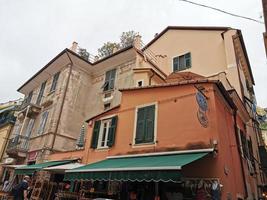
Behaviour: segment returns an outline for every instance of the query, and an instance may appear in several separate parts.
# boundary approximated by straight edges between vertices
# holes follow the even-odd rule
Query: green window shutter
[[[155,105],[150,106],[146,107],[146,121],[145,126],[146,124],[145,129],[145,136],[144,138],[145,142],[153,142],[154,140],[154,127],[155,111]]]
[[[91,148],[92,148],[96,149],[98,144],[98,140],[99,134],[100,129],[101,121],[95,121],[94,127],[92,135],[91,144]]]
[[[145,110],[146,112],[145,108],[140,108],[139,110],[138,108],[137,115],[137,119],[136,132],[135,143],[138,144],[143,142],[145,134]]]
[[[190,68],[191,66],[191,53],[187,53],[186,55],[185,53],[185,66],[186,68]]]
[[[107,145],[110,147],[112,147],[115,141],[116,128],[117,126],[118,116],[116,116],[112,118],[111,121],[111,126],[109,128],[108,134],[108,138]]]
[[[173,59],[173,70],[174,72],[178,70],[179,69],[179,65],[178,61],[179,63],[179,59],[180,58],[176,57],[174,58]]]

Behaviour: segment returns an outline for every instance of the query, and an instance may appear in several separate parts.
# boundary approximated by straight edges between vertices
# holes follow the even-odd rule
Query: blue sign
[[[208,108],[208,106],[206,98],[201,92],[197,92],[196,95],[196,99],[199,106],[202,111],[206,112]]]

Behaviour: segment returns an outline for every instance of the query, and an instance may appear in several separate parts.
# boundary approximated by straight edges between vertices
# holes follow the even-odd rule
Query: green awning
[[[21,167],[16,168],[15,170],[15,174],[18,175],[30,175],[37,171],[39,171],[43,169],[43,168],[50,167],[54,166],[61,165],[73,162],[73,160],[63,160],[59,161],[53,161],[41,163],[33,165],[29,165]]]
[[[67,170],[65,176],[65,180],[71,180],[69,181],[80,180],[95,180],[128,181],[161,181],[168,182],[170,181],[175,182],[180,180],[181,176],[181,168],[186,165],[207,155],[210,152],[203,152],[199,153],[189,153],[179,154],[157,155],[152,155],[133,157],[134,156],[124,157],[117,157],[109,158],[105,160],[98,162],[90,164],[71,170]]]

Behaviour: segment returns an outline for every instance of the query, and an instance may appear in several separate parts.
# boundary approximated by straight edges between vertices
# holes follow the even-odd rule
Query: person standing
[[[24,176],[23,180],[13,188],[11,192],[14,197],[14,200],[28,200],[27,194],[28,196],[28,192],[27,190],[29,186],[30,178],[29,176]]]

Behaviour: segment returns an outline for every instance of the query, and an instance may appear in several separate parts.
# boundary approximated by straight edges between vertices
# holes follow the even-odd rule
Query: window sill
[[[49,96],[50,96],[55,93],[55,90],[51,91],[46,95]]]
[[[150,143],[146,143],[134,144],[133,143],[132,148],[136,148],[149,147],[155,147],[156,146],[156,142],[148,142]]]
[[[107,151],[111,148],[108,147],[97,147],[99,148],[95,149],[96,152]]]

